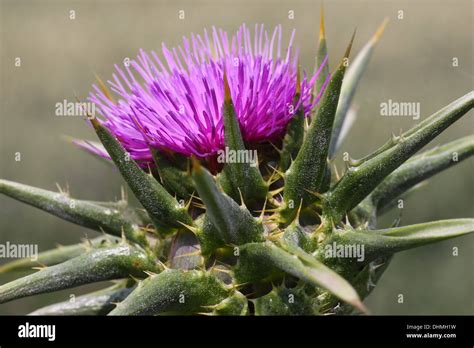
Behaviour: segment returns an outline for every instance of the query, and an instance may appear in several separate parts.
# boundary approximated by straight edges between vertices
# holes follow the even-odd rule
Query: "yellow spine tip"
[[[344,55],[344,58],[348,58],[350,54],[354,39],[356,34],[357,29],[357,27],[354,31],[349,44]]]
[[[299,225],[299,221],[302,208],[303,200],[302,198],[300,201],[300,202],[297,212],[297,213],[292,223],[296,224],[294,225]]]
[[[201,165],[198,159],[194,156],[191,158],[192,162],[192,166],[193,170],[195,173],[199,173],[201,170]]]
[[[378,41],[382,35],[389,21],[389,19],[390,18],[386,17],[373,36],[372,39],[374,43]]]
[[[321,5],[320,23],[320,27],[319,38],[321,40],[325,38],[325,32],[324,15],[324,7],[322,3]]]
[[[95,72],[94,75],[99,85],[99,88],[104,94],[111,102],[115,103],[115,101],[110,92],[103,81],[102,80]]]
[[[298,63],[297,72],[296,89],[296,94],[300,94],[301,92],[301,68],[299,64]]]
[[[224,67],[224,74],[223,78],[224,82],[224,99],[225,103],[229,103],[233,100],[231,100],[231,96],[230,89],[227,77],[226,69]]]
[[[92,125],[96,130],[101,126],[99,121],[95,118],[89,118],[90,121]]]

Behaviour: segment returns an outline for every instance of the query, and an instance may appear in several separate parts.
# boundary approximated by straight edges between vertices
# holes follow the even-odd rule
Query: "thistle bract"
[[[106,234],[89,241],[40,253],[37,261],[20,260],[0,266],[0,272],[12,272],[42,265],[42,269],[0,286],[0,303],[24,297],[95,282],[115,280],[114,286],[79,297],[74,303],[65,302],[38,309],[31,314],[54,315],[148,315],[167,314],[244,315],[311,315],[368,312],[362,302],[375,286],[396,252],[474,232],[474,218],[435,221],[406,226],[379,228],[376,220],[401,196],[413,191],[427,178],[468,158],[474,153],[474,136],[468,136],[417,154],[429,142],[473,108],[474,92],[467,93],[361,159],[349,161],[347,169],[341,176],[332,171],[332,160],[355,118],[350,108],[352,97],[386,23],[381,26],[347,68],[345,63],[350,55],[354,34],[338,66],[330,75],[322,20],[320,42],[313,77],[299,73],[293,35],[286,50],[282,50],[281,26],[270,33],[257,25],[253,34],[243,25],[232,37],[218,29],[183,40],[183,46],[172,49],[162,48],[164,60],[142,51],[130,65],[117,69],[107,88],[100,80],[89,98],[100,107],[101,118],[89,120],[100,141],[76,142],[114,164],[142,206],[131,206],[125,197],[116,202],[77,200],[64,193],[56,193],[1,179],[0,192],[71,222]],[[223,149],[233,153],[222,163],[216,163],[216,154]],[[248,162],[238,155],[257,150],[258,160]]]

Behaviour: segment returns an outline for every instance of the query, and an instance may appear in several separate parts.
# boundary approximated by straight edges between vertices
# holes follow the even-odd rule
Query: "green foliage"
[[[151,276],[138,284],[137,289],[114,309],[109,315],[145,315],[171,313],[179,312],[189,314],[194,314],[207,311],[206,307],[218,305],[231,294],[232,290],[228,289],[219,279],[209,273],[201,271],[186,271],[169,269],[164,271],[159,274]]]
[[[242,199],[246,202],[256,199],[265,199],[268,189],[268,187],[264,181],[258,167],[258,163],[242,163],[237,161],[229,163],[225,163],[223,170],[219,178],[224,191],[237,202]],[[225,141],[226,151],[233,151],[236,153],[244,153],[244,151],[248,151],[245,147],[237,118],[231,98],[227,78],[224,76],[225,90],[225,98],[223,115],[224,121]]]
[[[397,252],[474,232],[474,218],[435,221],[385,229],[377,227],[377,219],[397,199],[415,190],[422,181],[474,155],[474,136],[465,137],[415,155],[429,142],[473,108],[474,92],[469,92],[362,159],[351,161],[342,178],[328,166],[348,128],[348,111],[357,87],[383,29],[385,22],[345,71],[352,40],[342,61],[332,75],[311,119],[305,119],[302,110],[296,110],[283,138],[268,146],[273,152],[260,150],[258,166],[247,163],[225,163],[222,168],[151,148],[156,167],[144,169],[134,162],[119,141],[96,119],[90,120],[101,143],[93,146],[105,148],[125,181],[144,209],[132,206],[124,199],[117,202],[97,202],[70,198],[69,193],[49,191],[0,179],[0,193],[33,206],[68,221],[105,234],[90,241],[41,252],[36,260],[24,259],[0,265],[0,274],[29,271],[27,275],[0,286],[0,303],[34,295],[102,281],[115,281],[113,286],[78,297],[74,303],[66,301],[36,310],[33,315],[190,315],[298,315],[343,314],[367,311],[362,302],[371,292]],[[224,76],[225,101],[223,107],[225,143],[229,150],[247,151]],[[320,40],[316,60],[317,69],[327,56],[324,20],[321,16]],[[319,94],[329,75],[327,63],[321,69],[312,97]],[[363,247],[363,255],[338,256],[332,249],[347,251],[354,247]]]
[[[147,211],[154,224],[160,231],[167,232],[171,229],[180,227],[180,223],[192,223],[191,217],[187,213],[184,207],[180,206],[179,202],[158,182],[152,176],[145,173],[134,161],[120,143],[108,130],[96,120],[92,118],[91,122],[100,140],[136,197]]]
[[[28,296],[65,289],[89,283],[115,279],[119,279],[131,276],[140,277],[146,276],[145,271],[160,271],[161,265],[154,262],[154,259],[139,248],[133,247],[126,243],[116,246],[108,248],[93,249],[81,255],[59,264],[49,267],[44,268],[37,272],[11,282],[4,285],[0,286],[0,303],[4,303],[16,299]]]
[[[318,313],[317,299],[306,294],[303,288],[296,287],[291,289],[289,289],[283,286],[281,287],[272,289],[272,291],[261,297],[254,300],[255,312],[256,315],[264,316],[277,315],[314,315]]]
[[[332,76],[319,104],[315,118],[312,122],[294,162],[290,166],[285,175],[284,205],[280,213],[283,222],[288,223],[292,221],[296,214],[296,211],[301,201],[305,207],[313,202],[315,198],[312,192],[319,192],[323,181],[327,163],[327,158],[332,132],[333,124],[342,84],[346,67],[345,60],[348,59],[355,33],[352,38],[344,56],[337,70]]]

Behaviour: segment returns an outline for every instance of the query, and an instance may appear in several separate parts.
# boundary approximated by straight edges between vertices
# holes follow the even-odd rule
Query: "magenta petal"
[[[256,25],[253,42],[250,30],[243,24],[230,39],[224,30],[213,28],[210,36],[206,30],[203,36],[192,34],[190,39],[184,37],[182,47],[168,49],[163,43],[162,50],[165,65],[155,52],[151,52],[151,56],[141,50],[136,60],[132,61],[129,67],[120,68],[116,65],[116,72],[113,76],[113,81],[108,81],[112,91],[118,96],[118,102],[114,105],[95,85],[88,99],[96,104],[105,124],[118,138],[133,158],[139,161],[149,161],[151,157],[148,145],[168,149],[188,156],[195,155],[202,158],[215,155],[224,145],[222,106],[224,97],[223,84],[224,66],[228,77],[231,94],[244,139],[249,142],[262,142],[280,136],[293,115],[289,111],[289,106],[293,105],[296,92],[297,51],[293,49],[294,30],[283,60],[281,56],[282,28],[278,25],[270,35],[262,25]],[[304,108],[305,115],[309,115],[315,103],[311,95],[311,89],[321,69],[311,78],[305,76],[301,84],[301,95],[295,106]],[[106,157],[102,152],[87,144],[80,144],[85,148]]]

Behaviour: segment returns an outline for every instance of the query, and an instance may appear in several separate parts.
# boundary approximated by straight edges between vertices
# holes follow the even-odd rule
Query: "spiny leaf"
[[[155,262],[155,261],[139,249],[126,244],[108,248],[95,249],[60,264],[45,268],[35,273],[13,281],[4,285],[0,286],[0,303],[4,303],[12,300],[43,293],[55,291],[95,282],[122,278],[130,276],[143,277],[145,271],[160,271],[161,269]]]
[[[82,254],[91,248],[97,248],[120,242],[120,239],[113,237],[107,237],[101,236],[85,242],[66,246],[59,246],[58,248],[39,253],[36,259],[26,258],[20,259],[0,265],[0,273],[4,273],[29,270],[33,267],[42,266],[52,266],[64,262]]]
[[[324,65],[324,62],[328,55],[327,51],[327,47],[325,35],[324,12],[323,6],[321,3],[320,24],[319,39],[319,43],[317,52],[315,60],[314,72],[312,73],[316,74],[321,67],[320,73],[317,78],[313,88],[313,96],[317,96],[320,92],[326,80],[329,75],[329,65],[328,60]]]
[[[343,82],[337,107],[332,134],[331,144],[329,151],[329,158],[333,157],[341,143],[340,139],[342,127],[345,122],[348,111],[358,85],[367,67],[377,42],[382,34],[388,21],[387,17],[377,31],[356,57],[350,64]]]
[[[459,112],[467,108],[468,109],[464,113],[472,109],[474,101],[474,91],[472,91],[459,98],[433,114],[420,122],[402,134],[401,138],[405,138],[414,134],[425,128],[431,124],[436,123],[445,118],[447,113],[451,112],[455,113],[457,107]],[[384,144],[372,153],[365,156],[360,159],[351,159],[349,163],[353,166],[359,166],[364,163],[398,144],[401,137],[393,136]]]
[[[263,240],[263,227],[261,223],[256,220],[244,206],[240,206],[232,199],[218,189],[212,177],[206,169],[202,168],[197,160],[193,160],[193,177],[199,196],[206,206],[206,215],[209,219],[219,234],[220,239],[230,244],[236,244],[238,245],[250,242]]]
[[[165,190],[162,185],[155,180],[151,175],[147,175],[134,161],[120,143],[108,130],[95,119],[90,119],[99,138],[111,157],[124,178],[139,201],[147,211],[156,226],[166,232],[170,229],[180,227],[180,223],[185,223],[190,225],[192,221],[185,208],[179,205],[178,201]]]
[[[399,204],[399,200],[405,201],[411,196],[423,187],[427,186],[428,185],[428,181],[424,181],[408,189],[396,198],[392,200],[391,201],[379,206],[376,210],[376,214],[380,216],[395,207]],[[368,201],[373,205],[370,199],[368,196],[364,201],[363,200],[359,206]]]
[[[283,240],[287,243],[294,245],[302,249],[306,252],[313,252],[315,244],[313,240],[307,234],[300,225],[295,223],[291,223],[285,230],[283,236]]]
[[[189,198],[195,190],[190,173],[182,170],[176,166],[171,163],[162,152],[154,148],[150,148],[157,170],[162,181],[164,187],[170,192],[176,193],[178,197],[185,198]]]
[[[283,139],[282,144],[280,155],[279,170],[286,171],[290,165],[292,160],[295,159],[300,149],[303,142],[304,134],[304,124],[305,120],[304,109],[300,106],[293,117],[288,124],[286,129],[286,133]],[[298,68],[297,91],[296,95],[294,99],[294,104],[296,104],[300,97],[300,71]]]
[[[265,316],[276,315],[313,315],[318,314],[317,300],[307,295],[302,288],[295,288],[289,289],[285,287],[280,287],[276,288],[273,288],[272,291],[263,296],[260,297],[253,300],[255,308],[255,315]]]
[[[220,154],[217,160],[225,163],[221,176],[226,176],[220,180],[222,188],[225,192],[236,201],[240,200],[241,195],[245,202],[257,199],[264,199],[268,191],[268,186],[263,179],[258,167],[258,159],[254,157],[254,162],[242,161],[242,158],[231,161],[225,161]],[[236,155],[243,154],[250,154],[250,150],[246,149],[241,132],[239,124],[231,98],[230,91],[226,75],[224,74],[225,95],[223,112],[225,139],[225,153],[232,153]],[[247,156],[249,160],[253,158]]]
[[[315,286],[322,287],[360,310],[365,311],[364,307],[360,300],[358,295],[352,287],[346,280],[302,250],[289,244],[284,245],[290,252],[286,251],[270,242],[263,243],[251,243],[244,245],[239,248],[239,253],[238,262],[234,270],[235,277],[240,282],[249,282],[260,281],[272,276],[272,268],[275,268],[305,281]]]
[[[325,245],[335,243],[342,246],[347,245],[359,245],[364,246],[364,259],[363,263],[366,264],[380,257],[392,255],[397,252],[460,236],[474,232],[474,219],[453,219],[451,220],[443,220],[406,226],[379,230],[336,230],[321,247],[320,260],[324,251]]]
[[[321,100],[315,118],[312,122],[301,147],[295,160],[285,174],[284,206],[280,213],[283,222],[287,223],[292,221],[296,213],[296,209],[299,205],[301,200],[303,200],[303,207],[313,202],[316,199],[307,191],[319,192],[324,175],[327,162],[327,157],[331,136],[333,123],[340,91],[346,67],[345,60],[349,55],[355,33],[355,31],[343,59],[335,73],[333,74]]]
[[[115,303],[123,301],[131,292],[135,287],[126,287],[125,282],[123,282],[101,290],[77,297],[72,301],[68,300],[63,302],[57,303],[38,309],[28,315],[38,316],[49,315],[59,316],[90,315],[105,315],[115,308]]]
[[[354,207],[366,197],[380,182],[408,159],[417,151],[429,142],[453,123],[459,119],[473,107],[474,101],[474,92],[470,92],[437,112],[421,123],[405,133],[391,146],[385,145],[380,149],[376,151],[377,154],[364,161],[357,167],[350,167],[343,177],[330,191],[325,194],[323,201],[325,214],[331,217],[334,221],[338,221],[345,213]]]
[[[139,228],[138,224],[139,220],[135,215],[135,219],[126,219],[123,212],[112,208],[107,208],[93,202],[73,199],[69,197],[65,194],[46,190],[6,180],[0,180],[0,192],[15,199],[33,206],[70,222],[99,231],[103,230],[107,233],[120,237],[123,232],[127,238],[133,241],[141,243],[146,243],[144,234]]]
[[[318,193],[323,193],[329,190],[330,186],[331,186],[332,174],[331,168],[329,162],[328,162],[324,171],[320,187],[319,191],[321,191]]]
[[[358,292],[361,296],[363,298],[367,297],[375,287],[384,272],[388,267],[392,259],[392,255],[378,258],[366,265],[362,271],[355,277],[353,283]]]
[[[195,314],[205,311],[205,307],[216,305],[229,296],[230,292],[223,283],[210,273],[199,271],[191,271],[173,270],[169,269],[155,276],[150,277],[139,283],[138,287],[122,302],[117,305],[117,307],[108,315],[153,315],[167,313]]]
[[[470,135],[424,152],[410,159],[381,182],[375,189],[367,199],[371,199],[374,204],[378,208],[382,208],[392,200],[399,196],[412,187],[424,180],[444,170],[461,162],[474,154],[474,135]]]
[[[287,127],[287,131],[283,140],[283,144],[280,155],[279,169],[283,171],[287,170],[290,165],[292,160],[296,157],[301,146],[303,142],[304,132],[304,122],[305,118],[303,110],[300,108],[295,114],[289,123]]]
[[[234,292],[231,296],[226,298],[218,304],[210,307],[213,309],[212,315],[228,316],[244,316],[248,314],[248,301],[245,295],[244,295],[238,291],[234,291]]]
[[[356,106],[350,106],[350,107],[346,114],[342,123],[338,138],[337,137],[337,142],[335,142],[335,148],[333,151],[332,155],[330,151],[330,157],[331,159],[340,147],[348,134],[349,134],[350,130],[355,122],[356,122],[358,115],[358,107]],[[331,141],[331,145],[333,144]]]
[[[354,287],[362,299],[366,298],[370,294],[389,265],[393,256],[391,255],[381,257],[365,265],[361,271],[357,271],[352,274],[351,283]],[[354,308],[346,304],[340,304],[339,299],[332,295],[323,297],[321,305],[321,311],[326,313],[337,314],[351,314]]]
[[[474,219],[470,218],[465,219],[458,219],[442,220],[418,224],[400,227],[385,229],[371,231],[370,233],[380,235],[387,237],[394,237],[407,239],[422,243],[419,245],[424,245],[426,241],[437,241],[455,237],[474,232]]]
[[[356,207],[351,211],[371,222],[370,223],[371,227],[377,215],[381,215],[397,205],[397,198],[404,200],[415,192],[421,187],[427,184],[425,180],[434,175],[461,162],[474,154],[474,136],[467,136],[462,138],[426,151],[411,158],[397,169],[380,183],[370,195],[368,196]]]
[[[202,256],[209,256],[217,249],[225,246],[226,242],[221,238],[221,234],[213,224],[209,218],[207,214],[201,214],[195,221],[195,227],[191,227],[193,233],[195,233],[199,241]]]

